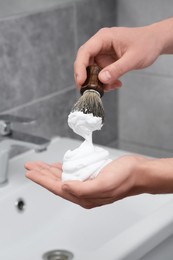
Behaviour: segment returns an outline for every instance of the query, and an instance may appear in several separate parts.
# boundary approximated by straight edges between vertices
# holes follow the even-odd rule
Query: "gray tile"
[[[169,17],[172,17],[173,1],[171,0],[165,0],[163,4],[163,0],[144,0],[146,1],[140,0],[130,0],[132,1],[124,0],[118,0],[117,3],[117,7],[116,11],[117,21],[118,26],[138,27],[139,26],[147,25],[160,20],[165,19]],[[154,73],[162,75],[172,75],[173,77],[173,69],[172,71],[173,63],[173,56],[165,55],[159,58],[153,65],[144,70],[143,71],[143,72],[148,73]]]
[[[173,150],[171,151],[161,149],[153,148],[155,147],[146,146],[142,144],[137,144],[132,142],[122,141],[124,140],[119,140],[118,143],[117,148],[132,153],[143,154],[141,155],[148,156],[158,158],[172,158],[173,156]]]
[[[23,124],[25,125],[13,124],[15,130],[16,130],[36,135],[48,138],[52,138],[54,136],[67,136],[77,138],[77,137],[68,126],[67,122],[67,118],[70,111],[73,105],[76,100],[76,92],[75,88],[62,94],[56,94],[49,98],[41,100],[25,107],[21,109],[16,110],[13,114],[20,116],[35,118],[36,122],[32,124]]]
[[[58,7],[63,8],[61,7],[65,7],[68,5],[72,5],[71,0],[48,0],[50,1],[44,0],[36,0],[38,1],[32,0],[27,0],[23,1],[17,0],[13,0],[12,2],[7,0],[8,1],[5,1],[1,2],[0,15],[0,19],[9,17],[14,16],[12,17],[19,15],[27,15],[31,13],[37,13],[44,10],[46,11],[49,9],[54,9]]]
[[[141,26],[149,24],[159,20],[164,19],[168,17],[172,17],[172,12],[173,4],[172,0],[165,0],[163,4],[163,0],[156,0],[158,1],[152,0],[144,0],[146,1],[140,0],[130,0],[132,1],[124,0],[117,0],[117,13],[116,11],[117,17],[117,22],[119,26]]]
[[[94,133],[93,138],[94,142],[103,145],[108,145],[112,142],[118,138],[118,108],[117,93],[116,91],[106,92],[105,94],[102,99],[103,99],[103,104],[105,112],[105,122],[101,130]]]
[[[67,8],[54,10],[17,18],[0,21],[0,80],[1,84],[0,107],[0,112],[25,103],[32,100],[64,88],[73,84],[73,72],[74,46],[74,30],[73,23],[74,15],[73,8]]]
[[[77,3],[76,7],[77,21],[78,42],[78,46],[80,46],[99,30],[100,28],[114,26],[115,24],[115,0],[108,0],[106,1],[102,0],[98,0],[92,1],[94,0],[90,0],[86,1]]]
[[[152,65],[140,71],[143,73],[151,74],[155,74],[163,76],[173,76],[173,69],[172,71],[173,65],[173,55],[161,55]]]
[[[171,150],[173,149],[173,118],[172,114],[173,108],[173,87],[173,78],[169,77],[149,76],[140,74],[130,73],[123,77],[123,81],[124,85],[119,91],[119,136],[120,140],[142,144],[160,149]]]
[[[107,144],[107,146],[113,148],[117,149],[118,147],[119,142],[118,138],[111,141],[111,142]]]

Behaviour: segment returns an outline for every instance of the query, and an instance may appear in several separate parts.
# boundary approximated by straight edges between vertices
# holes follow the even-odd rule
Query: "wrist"
[[[158,22],[154,23],[149,26],[153,32],[153,36],[155,36],[156,37],[157,45],[159,49],[159,53],[162,54],[172,54],[173,52],[173,18],[171,18]]]
[[[146,193],[150,193],[149,190],[148,183],[150,183],[149,178],[150,180],[150,170],[148,166],[148,159],[147,159],[143,161],[137,161],[137,162],[134,169],[135,180],[134,189],[137,196],[137,194]]]
[[[160,194],[173,193],[173,159],[171,158],[163,159],[149,159],[138,165],[138,172],[137,179],[138,189],[143,191],[141,192],[145,193],[156,194]]]

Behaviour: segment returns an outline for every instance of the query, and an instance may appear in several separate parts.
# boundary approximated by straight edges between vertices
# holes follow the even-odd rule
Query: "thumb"
[[[98,194],[98,193],[100,189],[100,185],[98,185],[98,181],[95,180],[97,179],[92,179],[94,180],[84,181],[73,180],[71,181],[64,181],[64,184],[62,185],[62,189],[67,192],[73,194],[75,196],[79,197],[92,196],[93,192],[94,194]]]
[[[65,180],[62,186],[62,189],[67,192],[72,193],[74,195],[78,195],[80,192],[80,187],[81,181],[75,180],[67,180],[66,182]]]
[[[120,59],[101,70],[101,71],[99,74],[99,80],[105,84],[115,84],[118,78],[125,74],[127,72],[134,69],[135,67],[134,55],[133,55],[130,53],[125,53]]]

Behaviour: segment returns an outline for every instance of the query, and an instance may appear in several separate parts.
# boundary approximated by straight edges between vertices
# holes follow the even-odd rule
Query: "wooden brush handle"
[[[83,85],[82,86],[80,92],[81,92],[81,96],[86,90],[91,89],[95,90],[99,92],[101,96],[102,97],[104,93],[104,89],[103,84],[98,78],[98,75],[101,70],[100,66],[99,68],[95,63],[94,65],[88,66],[87,69],[87,78]]]

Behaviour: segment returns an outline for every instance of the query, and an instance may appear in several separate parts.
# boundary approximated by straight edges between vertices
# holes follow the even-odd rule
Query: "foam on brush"
[[[75,104],[73,108],[72,107],[72,112],[76,111],[80,111],[84,113],[84,114],[88,114],[92,113],[94,115],[92,116],[101,117],[102,119],[102,124],[104,121],[104,110],[102,100],[101,100],[99,92],[95,91],[97,90],[89,89],[91,90],[86,90],[83,94]]]
[[[80,98],[74,106],[71,112],[76,111],[81,111],[86,114],[91,114],[92,112],[93,116],[100,117],[102,118],[102,124],[104,121],[104,110],[103,105],[101,99],[104,93],[104,88],[103,83],[99,81],[98,75],[101,70],[101,68],[96,64],[95,64],[88,66],[86,70],[87,76],[86,80],[82,86],[81,87],[80,92],[82,96]]]

